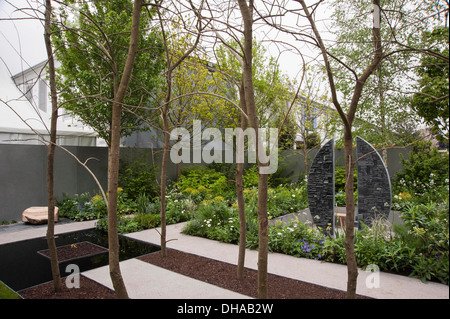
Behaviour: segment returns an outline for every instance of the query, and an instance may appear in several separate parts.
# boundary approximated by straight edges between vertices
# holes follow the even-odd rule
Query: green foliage
[[[413,149],[408,159],[402,159],[403,170],[397,173],[393,186],[393,190],[395,194],[406,192],[411,194],[422,203],[433,201],[440,201],[448,199],[449,171],[449,155],[440,153],[427,142],[419,142]]]
[[[134,218],[128,217],[124,217],[120,218],[120,216],[118,220],[117,229],[119,234],[124,234],[139,231],[143,229],[136,219]],[[99,219],[96,223],[96,228],[103,231],[107,231],[108,229],[108,221],[106,216],[105,218]]]
[[[252,166],[246,169],[245,170],[243,176],[243,184],[244,188],[247,188],[258,187],[258,182],[259,178],[258,167],[257,165],[252,165]]]
[[[269,228],[269,249],[274,252],[278,252],[300,257],[318,260],[322,259],[323,255],[322,251],[326,237],[322,232],[317,229],[313,228],[306,224],[297,220],[291,221],[288,225],[284,225],[280,222]]]
[[[232,210],[228,207],[227,203],[219,199],[210,201],[206,201],[200,204],[197,209],[193,214],[192,219],[187,224],[183,232],[187,234],[205,237],[226,242],[236,242],[239,237],[239,228],[237,219],[233,214]]]
[[[133,2],[129,0],[93,1],[82,0],[75,5],[63,5],[59,7],[61,19],[63,23],[53,24],[52,40],[55,47],[55,56],[61,64],[57,71],[57,84],[60,91],[60,99],[64,104],[64,108],[77,116],[86,124],[93,128],[109,145],[110,137],[110,125],[112,114],[112,102],[125,65],[130,40]],[[163,67],[162,59],[163,49],[159,33],[151,27],[152,19],[147,10],[143,10],[140,21],[140,29],[147,32],[140,32],[138,52],[134,63],[133,72],[124,102],[128,109],[122,112],[121,121],[121,135],[126,136],[137,130],[143,129],[142,118],[149,117],[149,112],[139,106],[150,106],[152,102],[151,96],[147,92],[155,90],[161,80],[160,73]],[[66,4],[73,1],[65,0]],[[84,13],[79,14],[78,9]]]
[[[345,166],[336,166],[335,169],[335,188],[336,192],[345,192],[346,174]],[[357,171],[355,167],[353,174],[354,180],[354,190],[358,189],[357,188]]]
[[[280,185],[275,188],[270,188],[268,191],[268,210],[269,218],[274,218],[279,216],[297,212],[307,207],[306,184],[299,187],[296,185]]]
[[[96,195],[92,197],[89,193],[82,193],[84,194],[74,196],[73,198],[65,196],[62,200],[56,202],[56,205],[59,209],[59,215],[76,221],[81,221],[97,219],[107,216],[107,207],[102,196],[100,195]],[[118,194],[117,211],[119,215],[133,214],[137,208],[136,203],[128,198],[128,195],[119,187]]]
[[[89,193],[84,193],[71,198],[66,196],[61,200],[56,202],[56,205],[59,209],[59,216],[68,218],[76,221],[80,221],[96,219],[106,216],[107,214],[106,204],[104,202],[103,198],[99,195],[92,197]]]
[[[149,198],[144,194],[141,193],[137,198],[136,201],[136,211],[137,213],[142,215],[149,214],[155,214],[159,212],[160,210],[160,205],[159,200],[155,202],[151,202]]]
[[[417,74],[420,78],[418,82],[418,93],[414,94],[411,103],[413,108],[427,123],[442,141],[449,142],[449,100],[448,96],[449,82],[449,62],[432,55],[423,54],[421,62],[421,67],[417,69]],[[449,59],[449,31],[448,27],[438,26],[432,31],[425,31],[423,35],[423,40],[427,46],[432,46],[434,51]]]
[[[140,214],[136,216],[135,217],[136,222],[139,224],[142,229],[149,229],[153,228],[158,227],[160,226],[161,222],[160,214],[146,213],[148,214]]]
[[[355,232],[354,248],[358,266],[364,268],[374,263],[383,271],[391,271],[427,280],[439,281],[448,284],[449,256],[449,233],[448,224],[449,218],[448,195],[443,202],[419,204],[414,195],[404,192],[396,199],[399,203],[403,201],[401,213],[402,224],[392,226],[383,217],[376,218],[370,228],[362,224],[362,229]],[[186,172],[180,184],[167,192],[166,220],[168,224],[187,221],[183,233],[196,236],[200,236],[223,242],[238,244],[239,239],[239,222],[237,204],[228,200],[204,186],[214,184],[214,177],[225,176],[225,172],[219,173],[210,168],[196,168]],[[283,253],[299,257],[346,264],[345,237],[341,229],[335,236],[325,235],[322,230],[311,227],[310,223],[293,220],[288,224],[276,223],[269,227],[269,251]],[[135,201],[129,200],[126,192],[119,189],[119,201],[122,205],[121,212],[135,212],[134,216],[123,217],[119,215],[118,229],[119,233],[133,232],[160,226],[159,201],[153,202],[144,194],[139,195]],[[269,220],[307,207],[306,192],[306,184],[297,184],[279,185],[268,190],[268,208]],[[258,249],[257,188],[245,188],[244,192],[246,219],[246,248]],[[71,199],[66,197],[61,203],[62,211],[71,212],[75,218],[81,219],[94,201],[99,205],[103,202],[99,194],[92,198],[86,193]],[[97,223],[98,228],[107,231],[107,218],[101,218]],[[178,191],[180,185],[191,185],[182,191]]]
[[[138,160],[135,161],[130,163],[130,162],[121,161],[119,172],[119,184],[128,195],[130,199],[135,200],[137,199],[139,195],[144,195],[153,198],[157,196],[158,192],[154,171],[153,167],[149,166],[145,162]]]
[[[187,189],[197,189],[200,187],[204,188],[208,190],[214,195],[221,195],[229,190],[233,186],[228,181],[224,173],[218,172],[213,169],[203,166],[192,166],[183,170],[181,175],[175,185],[181,192]]]
[[[274,123],[279,121],[279,117],[285,114],[280,115],[280,111],[285,110],[286,100],[286,96],[290,96],[289,89],[291,83],[287,76],[281,73],[277,60],[273,57],[267,54],[267,49],[262,43],[254,39],[252,47],[253,61],[253,80],[255,95],[258,118],[260,127],[277,127]],[[237,52],[241,51],[242,44],[238,44],[235,40],[231,40],[225,45],[220,45],[216,51],[216,55],[218,60],[217,66],[219,70],[231,76],[237,83],[241,82],[242,75],[241,66],[235,55],[231,53],[227,46],[232,46]],[[239,94],[232,92],[236,95]],[[234,88],[230,88],[230,91]]]

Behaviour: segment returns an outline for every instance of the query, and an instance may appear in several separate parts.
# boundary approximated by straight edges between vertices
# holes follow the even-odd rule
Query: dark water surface
[[[49,258],[42,255],[37,251],[49,249],[45,237],[41,237],[0,245],[0,280],[16,291],[31,287],[52,280],[50,262]],[[58,247],[87,241],[107,249],[108,245],[107,233],[94,229],[71,232],[57,235],[55,240]],[[119,259],[121,261],[136,257],[160,250],[161,247],[123,236],[119,236],[120,250]],[[98,255],[82,257],[64,262],[60,262],[60,271],[61,277],[65,277],[71,274],[73,270],[66,272],[66,267],[70,264],[74,264],[78,266],[81,272],[107,265],[108,263],[108,252],[97,254]]]

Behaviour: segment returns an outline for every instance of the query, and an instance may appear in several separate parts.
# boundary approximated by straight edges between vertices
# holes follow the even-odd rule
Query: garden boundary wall
[[[32,206],[47,206],[47,186],[46,182],[47,160],[47,146],[41,145],[0,144],[0,222],[20,221],[23,210]],[[65,194],[72,196],[88,192],[93,195],[99,193],[99,189],[93,178],[82,165],[78,164],[74,158],[62,149],[56,147],[55,156],[55,195],[57,199],[62,199]],[[66,148],[83,162],[89,159],[87,165],[97,177],[105,191],[107,187],[108,157],[108,151],[106,147],[72,146]],[[280,152],[279,166],[281,170],[280,176],[291,178],[292,182],[297,182],[299,178],[303,178],[305,171],[304,157],[300,150],[285,150]],[[162,156],[162,151],[157,149],[141,148],[127,148],[121,148],[121,160],[132,161],[146,159],[149,165],[155,164],[158,173]],[[402,168],[400,154],[407,158],[410,148],[402,149],[388,149],[388,168],[391,179]],[[177,165],[169,162],[167,176],[169,180],[175,180],[177,173]],[[344,165],[344,154],[342,149],[336,149],[336,165]],[[308,152],[308,161],[310,165],[318,149]],[[193,164],[181,164],[181,169],[188,166]]]

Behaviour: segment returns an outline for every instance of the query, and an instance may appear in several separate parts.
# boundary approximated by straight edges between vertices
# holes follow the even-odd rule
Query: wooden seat
[[[345,228],[346,227],[345,225],[346,213],[339,213],[337,212],[336,211],[335,216],[339,218],[339,223],[341,228]]]
[[[35,207],[30,207],[24,210],[22,214],[22,221],[25,222],[32,224],[43,224],[48,222],[48,207],[42,206],[33,206]],[[59,208],[55,206],[54,211],[54,221],[57,222],[59,218],[58,209]]]

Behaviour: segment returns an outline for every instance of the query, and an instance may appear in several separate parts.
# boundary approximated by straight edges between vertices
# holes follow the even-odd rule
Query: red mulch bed
[[[165,258],[158,252],[139,257],[138,259],[181,274],[227,289],[239,293],[255,298],[257,298],[257,271],[249,268],[244,268],[244,276],[243,280],[236,279],[237,266],[231,264],[171,249],[167,249],[167,256]],[[284,277],[272,274],[268,274],[268,299],[346,299],[346,293],[342,291]],[[369,299],[368,297],[358,296],[358,299]]]
[[[82,242],[74,244],[57,247],[57,251],[58,261],[61,262],[67,261],[73,259],[107,252],[108,250],[106,248],[84,241],[86,242]],[[45,250],[39,251],[39,253],[49,258],[49,249]]]
[[[61,285],[62,291],[57,293],[54,292],[53,282],[50,282],[22,290],[18,292],[24,299],[115,299],[115,293],[110,289],[82,275],[80,277],[80,288],[66,288],[65,278],[61,278]]]
[[[164,258],[159,251],[154,253],[139,257],[140,260],[147,262],[184,275],[227,289],[252,297],[257,298],[257,271],[246,268],[244,272],[244,277],[242,281],[236,279],[236,265],[226,263],[168,248],[168,256]],[[280,276],[268,274],[268,286],[269,298],[274,299],[344,299],[346,296],[345,292]],[[62,282],[62,291],[54,294],[53,283],[50,282],[20,291],[21,296],[27,299],[114,299],[115,295],[113,291],[102,285],[81,275],[80,280],[80,288],[67,288],[63,277]],[[82,248],[91,249],[90,245],[81,245],[74,249],[66,249],[80,255]],[[363,296],[358,296],[357,299],[369,299]],[[73,258],[73,256],[65,256],[65,258]]]

